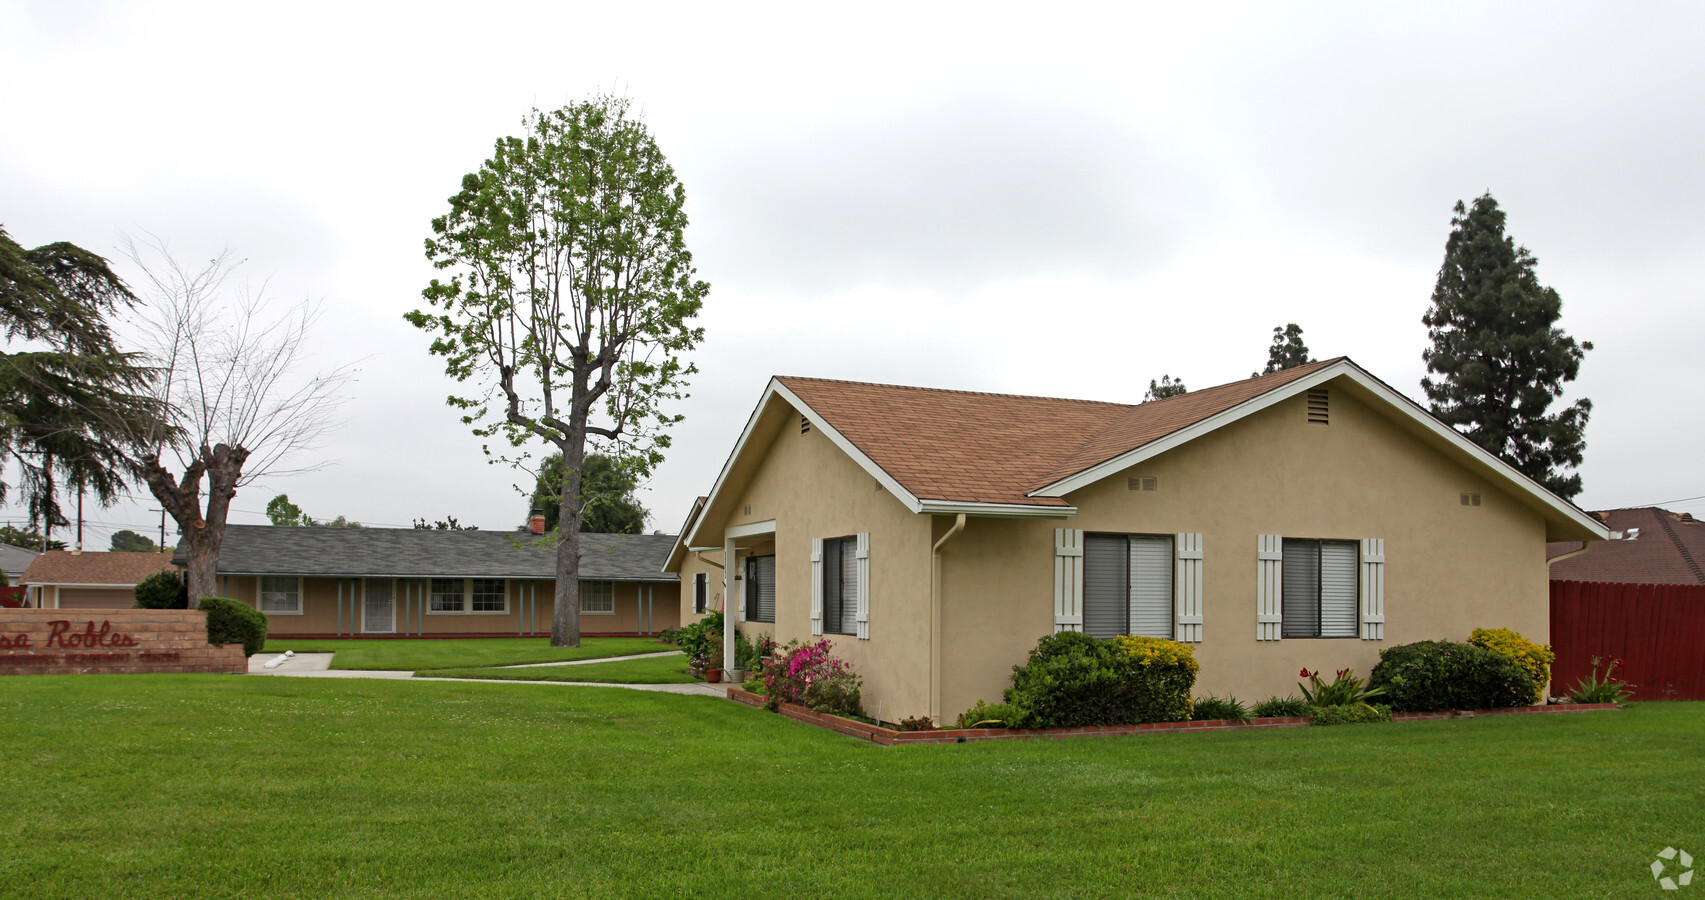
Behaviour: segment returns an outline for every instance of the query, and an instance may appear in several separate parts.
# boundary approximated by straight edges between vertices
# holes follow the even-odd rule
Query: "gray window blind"
[[[1172,538],[1168,536],[1105,534],[1086,534],[1084,540],[1083,630],[1090,635],[1104,639],[1126,634],[1171,638],[1173,634]]]
[[[829,633],[857,634],[857,546],[855,536],[823,540],[823,629]]]
[[[774,623],[775,619],[775,556],[769,555],[749,557],[746,565],[747,621]]]
[[[1335,541],[1321,541],[1321,596],[1320,609],[1322,637],[1356,637],[1358,604],[1358,546],[1355,542]]]
[[[1173,638],[1173,593],[1172,584],[1173,562],[1173,539],[1168,536],[1134,535],[1129,538],[1129,634],[1168,639]]]
[[[1083,612],[1083,632],[1104,640],[1125,633],[1128,611],[1127,605],[1128,543],[1126,535],[1086,534],[1084,538]]]
[[[1328,541],[1304,539],[1285,539],[1283,543],[1283,565],[1282,633],[1284,637],[1355,637],[1357,632],[1358,582],[1358,543],[1351,541]]]

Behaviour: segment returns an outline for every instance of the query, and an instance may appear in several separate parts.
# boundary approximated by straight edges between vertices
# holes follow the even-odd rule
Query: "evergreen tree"
[[[1432,346],[1422,354],[1430,374],[1420,382],[1435,416],[1566,500],[1582,490],[1581,475],[1565,471],[1581,466],[1585,448],[1584,431],[1593,405],[1584,398],[1553,414],[1548,410],[1575,376],[1590,342],[1578,342],[1557,326],[1562,303],[1556,290],[1539,284],[1535,271],[1537,259],[1505,234],[1505,214],[1487,193],[1467,207],[1459,200],[1429,310],[1423,317]]]
[[[279,494],[267,504],[265,512],[273,526],[305,526],[313,524],[312,520],[306,515],[301,508],[289,500],[287,494]]]
[[[68,547],[63,540],[46,540],[39,530],[21,528],[8,524],[0,526],[0,543],[33,551],[40,552],[44,550],[64,550]]]
[[[580,492],[581,532],[636,534],[642,533],[648,513],[633,495],[638,482],[605,454],[589,453],[585,459]],[[559,523],[561,467],[555,453],[543,459],[540,475],[530,499],[530,510],[543,510],[547,534],[554,531]]]
[[[1251,377],[1263,374],[1270,374],[1315,361],[1309,357],[1309,349],[1303,341],[1301,327],[1294,322],[1284,326],[1275,326],[1266,366],[1261,372],[1253,373]]]
[[[131,530],[120,530],[112,534],[110,540],[110,550],[114,552],[161,552],[161,548],[156,545],[152,539]]]
[[[1158,382],[1151,379],[1148,390],[1143,398],[1144,403],[1186,393],[1188,390],[1182,380],[1173,380],[1169,375],[1163,374]]]

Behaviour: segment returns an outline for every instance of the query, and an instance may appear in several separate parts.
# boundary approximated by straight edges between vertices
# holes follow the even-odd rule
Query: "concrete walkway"
[[[599,682],[535,681],[505,679],[486,679],[414,677],[411,671],[383,670],[330,670],[333,653],[299,653],[272,669],[265,668],[265,664],[275,658],[278,654],[260,654],[250,658],[250,674],[292,677],[452,682],[599,687],[609,687],[687,695],[697,695],[726,698],[727,686],[698,682],[674,684],[618,684]],[[595,659],[499,668],[522,668],[540,665],[550,666],[607,662],[669,654],[642,654],[634,656]]]
[[[495,667],[509,669],[581,665],[597,663],[614,662],[677,655],[682,652],[677,650],[611,657],[526,664]]]

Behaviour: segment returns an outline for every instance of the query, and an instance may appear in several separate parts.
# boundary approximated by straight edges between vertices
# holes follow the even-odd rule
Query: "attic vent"
[[[801,414],[800,421],[800,434],[803,435],[811,433],[811,425],[809,419],[805,416]]]
[[[1328,390],[1323,388],[1312,389],[1307,392],[1307,421],[1312,424],[1329,424],[1329,405]]]
[[[1482,499],[1480,494],[1476,493],[1462,493],[1460,496],[1460,502],[1462,506],[1469,507],[1478,507],[1482,505]]]
[[[1158,488],[1158,481],[1157,477],[1148,476],[1128,477],[1128,490],[1132,491],[1149,492],[1155,492]]]
[[[1626,529],[1623,540],[1634,541],[1638,540],[1641,528],[1637,527]]]

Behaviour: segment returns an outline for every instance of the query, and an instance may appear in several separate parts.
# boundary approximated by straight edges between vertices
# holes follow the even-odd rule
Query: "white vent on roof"
[[[1623,540],[1633,541],[1638,539],[1641,528],[1635,527],[1626,530],[1624,534]]]

